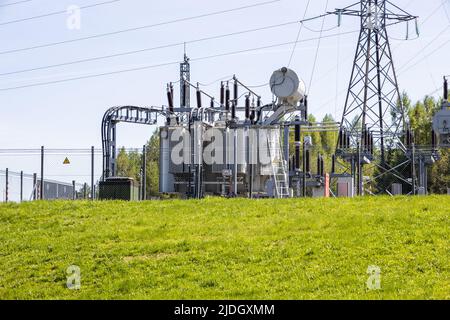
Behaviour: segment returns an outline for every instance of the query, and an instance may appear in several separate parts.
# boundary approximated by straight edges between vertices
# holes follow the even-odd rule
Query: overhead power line
[[[135,54],[145,52],[174,47],[195,43],[218,39],[233,36],[260,31],[276,28],[282,27],[295,24],[302,24],[303,21],[308,20],[315,19],[324,16],[322,15],[320,16],[306,19],[298,21],[293,21],[272,25],[265,26],[257,28],[250,29],[212,36],[186,41],[152,47],[113,54],[89,58],[72,61],[56,64],[48,65],[13,71],[8,72],[0,73],[0,76],[4,76],[23,73],[54,68],[83,63],[101,60],[123,56]],[[293,48],[294,51],[299,40],[297,39]],[[293,57],[293,50],[291,55]]]
[[[67,10],[59,10],[61,11],[57,11],[39,15],[24,18],[13,20],[2,22],[0,22],[0,26],[8,25],[37,19],[48,17],[56,15],[65,14],[67,13]],[[114,3],[118,2],[123,0],[112,0],[108,1],[92,4],[91,5],[81,6],[80,9],[86,9]]]
[[[166,66],[179,64],[179,61],[177,61],[164,63],[144,66],[101,73],[58,80],[43,82],[35,83],[24,85],[12,87],[0,88],[0,92],[8,91],[32,87],[42,86],[73,81],[106,76],[132,72],[155,68]],[[191,61],[199,61],[243,53],[244,53],[288,45],[294,44],[294,42],[285,42],[276,44],[241,50],[223,53],[207,56],[195,58],[192,58]],[[297,41],[300,42],[304,42],[317,40],[320,38],[318,37],[302,40]],[[337,34],[332,34],[330,35],[320,37],[323,38],[328,38],[339,35]],[[359,31],[350,31],[345,33],[341,33],[341,35],[355,33]]]
[[[48,65],[14,71],[8,72],[0,73],[0,76],[4,76],[29,72],[34,71],[47,69],[83,63],[118,57],[151,51],[169,48],[195,43],[218,39],[222,38],[227,37],[260,31],[291,25],[300,23],[298,20],[289,22],[250,29],[229,33],[201,38],[197,39],[169,44],[146,48],[141,49],[122,52],[114,54],[107,55],[77,60],[63,63]]]
[[[308,88],[307,93],[309,94],[312,84],[314,76],[316,66],[319,54],[319,51],[322,37],[322,33],[324,29],[325,19],[325,17],[324,16],[322,21],[320,35],[319,37],[317,46],[314,61],[312,71]],[[327,0],[325,6],[325,11],[327,11],[329,2],[329,0]]]
[[[25,3],[33,1],[34,0],[21,0],[23,1],[19,1],[3,4],[0,5],[0,9],[2,7],[6,7],[16,5]]]
[[[303,27],[303,23],[301,23],[299,27],[299,29],[297,33],[296,40],[295,40],[296,42],[293,47],[291,53],[288,64],[287,66],[290,67],[294,54],[294,53],[296,49],[297,41],[299,40],[301,32]],[[306,17],[306,15],[310,4],[310,0],[308,0],[304,13],[303,17],[303,21]]]
[[[203,18],[211,16],[223,14],[247,9],[270,4],[275,3],[282,0],[272,0],[270,1],[262,2],[254,4],[223,10],[207,13],[199,15],[193,16],[170,20],[153,24],[130,28],[99,34],[67,40],[26,47],[4,51],[0,51],[0,55],[20,52],[43,48],[51,47],[59,45],[93,39],[116,35],[140,30],[148,29],[161,26],[182,22]]]

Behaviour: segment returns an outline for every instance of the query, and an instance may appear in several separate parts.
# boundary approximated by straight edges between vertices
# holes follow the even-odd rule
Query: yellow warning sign
[[[66,165],[70,164],[70,162],[68,158],[67,156],[63,162],[64,165]]]

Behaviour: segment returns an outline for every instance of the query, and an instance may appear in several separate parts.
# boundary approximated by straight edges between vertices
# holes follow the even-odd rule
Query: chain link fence
[[[93,148],[81,149],[47,149],[43,147],[39,149],[0,149],[0,189],[2,202],[18,202],[38,200],[77,199],[96,199],[95,186],[101,178],[102,162],[101,150],[97,150]]]

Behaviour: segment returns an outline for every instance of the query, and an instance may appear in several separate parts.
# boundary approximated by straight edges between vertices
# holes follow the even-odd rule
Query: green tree
[[[153,196],[157,196],[159,192],[159,171],[160,151],[159,130],[155,130],[148,142],[147,141],[146,148],[146,185],[147,197]]]

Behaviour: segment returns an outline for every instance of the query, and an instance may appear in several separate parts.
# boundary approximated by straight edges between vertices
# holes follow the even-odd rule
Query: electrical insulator
[[[297,117],[295,119],[296,122],[295,127],[295,142],[300,142],[300,125],[297,123],[301,120]]]
[[[262,98],[258,97],[257,102],[257,115],[256,122],[258,122],[262,120],[262,112],[261,108],[262,104],[261,99]]]
[[[346,148],[350,148],[350,134],[348,133],[346,133]]]
[[[173,102],[173,98],[171,92],[170,87],[171,86],[167,85],[167,96],[168,100],[169,112],[173,113],[174,109]]]
[[[374,140],[372,132],[370,136],[370,142],[371,148],[370,152],[372,156],[374,153]]]
[[[254,98],[253,98],[251,111],[250,118],[251,122],[254,123],[256,114],[255,113],[255,109]]]
[[[250,95],[247,95],[245,101],[245,119],[248,120],[250,119]]]
[[[225,83],[221,82],[220,95],[220,102],[221,106],[224,106],[225,94],[225,89],[224,84]]]
[[[305,94],[304,101],[304,105],[305,109],[304,114],[304,120],[307,121],[308,119],[308,98]]]
[[[231,115],[232,119],[236,119],[236,103],[233,101],[231,104]]]
[[[321,174],[319,175],[324,176],[324,159],[321,155],[321,164],[320,168]]]
[[[198,109],[202,108],[202,104],[201,93],[200,89],[197,87],[196,95],[197,99],[197,108],[200,108]]]
[[[297,145],[295,147],[295,168],[296,170],[300,169],[300,147],[301,146]]]
[[[235,106],[239,105],[238,104],[238,83],[236,79],[234,82],[234,98]]]
[[[417,18],[416,17],[415,22],[416,34],[418,38],[420,36],[420,32]]]
[[[230,108],[230,91],[228,83],[227,82],[225,93],[225,109],[228,111]]]
[[[323,157],[319,154],[318,153],[317,162],[317,175],[322,176],[323,174]]]
[[[444,77],[444,87],[443,85],[444,91],[444,95],[443,97],[444,101],[448,101],[448,81],[446,77]]]
[[[308,150],[306,150],[306,160],[305,158],[306,166],[306,172],[310,172],[310,151]]]
[[[409,21],[407,21],[406,24],[406,40],[410,39],[409,38]]]

